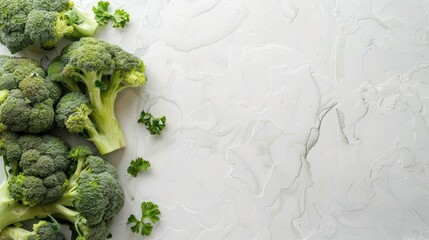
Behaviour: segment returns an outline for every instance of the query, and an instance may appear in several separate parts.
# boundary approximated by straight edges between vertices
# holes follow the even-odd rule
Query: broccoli
[[[53,217],[51,222],[45,220],[41,220],[33,225],[33,231],[30,231],[20,226],[8,226],[2,231],[0,235],[0,239],[25,240],[64,240],[65,238],[64,234],[60,230],[60,225]]]
[[[60,39],[64,38],[77,39],[81,37],[94,35],[98,26],[97,22],[92,17],[75,6],[72,0],[0,0],[0,42],[3,44],[13,53],[20,51],[31,45],[36,45],[40,44],[43,48],[48,49],[53,48]]]
[[[117,46],[95,38],[88,37],[72,43],[64,48],[61,54],[49,65],[48,72],[49,77],[54,81],[60,82],[71,91],[76,93],[67,94],[63,96],[56,108],[56,121],[59,127],[66,128],[69,132],[78,133],[93,142],[96,146],[101,154],[106,154],[126,146],[125,138],[115,115],[115,101],[118,93],[123,89],[142,86],[146,80],[144,73],[145,67],[142,60]]]
[[[52,136],[42,136],[26,135],[20,137],[12,133],[5,132],[0,138],[0,152],[4,159],[7,166],[12,170],[0,187],[0,232],[7,231],[9,227],[21,222],[37,218],[46,218],[50,216],[60,219],[71,226],[75,239],[86,240],[105,240],[109,234],[108,229],[112,225],[114,217],[124,205],[124,191],[119,182],[115,167],[103,159],[94,155],[88,147],[80,146],[73,147],[68,153],[66,157],[62,154],[64,150],[59,142],[48,142],[48,138],[61,140]],[[20,191],[15,191],[14,185],[25,181],[12,180],[17,177],[26,176],[21,167],[22,155],[30,151],[29,155],[34,158],[33,149],[40,150],[40,155],[47,154],[54,154],[59,157],[54,165],[58,168],[67,167],[63,173],[67,175],[64,184],[56,183],[61,185],[61,195],[54,200],[48,202],[44,201],[32,202],[34,195],[37,200],[41,195],[38,188],[33,188],[34,182],[19,185]],[[25,193],[27,197],[25,201],[15,192]],[[54,184],[54,181],[46,181],[42,181]],[[22,149],[30,149],[23,153]],[[44,199],[50,198],[45,195]]]
[[[68,157],[69,148],[67,144],[59,138],[48,135],[37,136],[33,135],[24,135],[20,136],[10,132],[2,132],[0,138],[2,139],[1,148],[1,153],[5,162],[10,168],[10,174],[7,188],[11,197],[16,201],[29,206],[34,206],[40,203],[47,203],[52,202],[60,198],[64,189],[67,184],[67,172],[72,162]]]
[[[46,73],[37,61],[30,59],[5,56],[0,56],[0,123],[2,131],[6,129],[15,132],[38,133],[49,130],[53,126],[54,120],[54,106],[61,96],[61,89],[59,85],[47,78]]]

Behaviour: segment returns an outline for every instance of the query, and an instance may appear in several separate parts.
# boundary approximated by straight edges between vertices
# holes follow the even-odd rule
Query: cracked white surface
[[[429,0],[213,0],[126,0],[112,1],[111,8],[123,7],[131,13],[132,21],[126,29],[100,29],[98,36],[142,57],[147,66],[148,84],[141,90],[130,90],[120,95],[117,111],[128,142],[128,147],[107,157],[119,168],[121,180],[127,188],[126,206],[118,217],[113,230],[113,239],[142,239],[129,231],[125,221],[131,212],[138,212],[140,202],[150,200],[160,204],[162,219],[148,239],[177,240],[199,240],[370,239],[429,239]],[[136,120],[142,108],[167,117],[169,125],[161,137],[152,137]],[[152,169],[147,173],[133,179],[126,172],[129,161],[140,155],[152,162]],[[78,1],[88,9],[97,1]],[[55,50],[47,54],[51,58],[57,54]],[[0,53],[8,53],[3,47]]]

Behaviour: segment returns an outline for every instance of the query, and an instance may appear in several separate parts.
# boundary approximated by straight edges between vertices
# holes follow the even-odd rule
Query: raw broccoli
[[[51,222],[45,220],[41,220],[33,225],[32,232],[26,229],[21,226],[8,226],[2,231],[0,235],[0,239],[23,240],[64,240],[65,238],[64,234],[60,230],[60,225],[53,217]]]
[[[59,85],[48,79],[44,70],[37,61],[30,59],[5,56],[0,56],[0,124],[2,130],[6,129],[12,131],[18,132],[37,133],[46,131],[52,127],[54,120],[54,105],[59,99],[61,95],[61,89]]]
[[[22,204],[20,200],[16,201],[12,196],[14,195],[10,190],[11,179],[16,176],[12,170],[11,172],[12,178],[10,176],[4,181],[0,187],[0,232],[7,229],[7,227],[17,223],[37,218],[45,218],[51,216],[60,219],[70,225],[74,233],[75,239],[86,240],[105,240],[109,234],[108,230],[112,223],[114,217],[124,205],[124,192],[122,186],[120,185],[115,167],[99,157],[93,155],[91,151],[88,147],[78,146],[70,150],[66,163],[72,162],[66,171],[68,173],[60,198],[52,202],[46,203],[42,202],[33,206]],[[16,142],[16,139],[8,134],[4,134],[4,137],[0,139],[1,152],[7,161],[6,163],[13,169],[13,160],[16,156],[16,147],[21,145]],[[27,191],[36,194],[34,189],[27,189]],[[51,145],[50,150],[59,149]],[[26,142],[30,146],[32,142]]]
[[[82,38],[78,41],[72,43],[64,48],[60,56],[55,59],[50,65],[48,69],[48,75],[52,80],[60,82],[71,91],[85,93],[87,99],[81,94],[75,93],[65,95],[60,101],[56,109],[56,119],[58,126],[65,128],[71,132],[78,133],[86,137],[95,144],[101,154],[105,154],[126,146],[125,138],[115,115],[115,102],[118,92],[126,88],[142,86],[146,80],[144,73],[145,67],[142,60],[117,46],[95,38]]]
[[[20,51],[31,45],[40,45],[45,49],[53,48],[60,39],[65,38],[76,39],[85,36],[93,36],[98,26],[93,17],[75,7],[72,0],[0,0],[0,42],[3,44],[13,53]]]
[[[0,136],[2,140],[1,147],[1,153],[5,162],[10,168],[10,174],[7,188],[11,197],[16,201],[29,206],[34,206],[40,203],[47,203],[55,201],[61,197],[67,183],[67,172],[72,161],[68,158],[69,146],[59,138],[48,135],[39,136],[31,135],[27,135],[19,136],[10,132],[3,132]]]

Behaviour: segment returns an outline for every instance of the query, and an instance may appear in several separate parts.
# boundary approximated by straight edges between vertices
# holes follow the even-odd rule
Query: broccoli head
[[[2,141],[0,145],[0,151],[5,162],[9,166],[11,175],[8,184],[9,195],[15,200],[25,205],[34,206],[40,203],[47,203],[52,202],[60,198],[67,183],[67,172],[70,165],[71,161],[68,157],[69,146],[59,138],[48,135],[39,136],[31,135],[25,135],[19,136],[16,134],[8,132],[0,133],[0,138]]]
[[[16,201],[13,197],[17,194],[11,185],[19,184],[21,188],[28,187],[35,188],[39,192],[42,185],[41,177],[29,176],[20,171],[17,175],[12,173],[0,187],[0,228],[0,232],[8,232],[13,230],[12,226],[18,223],[36,218],[46,218],[50,216],[60,219],[66,224],[70,225],[73,232],[74,239],[89,240],[105,240],[109,234],[108,228],[113,224],[113,219],[124,205],[124,191],[119,181],[116,168],[100,157],[94,155],[88,147],[82,146],[75,146],[68,153],[66,161],[63,155],[59,154],[63,160],[68,166],[66,171],[66,179],[61,189],[61,196],[55,200],[50,202],[43,201],[35,205],[27,205],[21,200]],[[20,138],[9,133],[0,138],[1,152],[6,157],[9,167],[13,161],[9,159],[16,157],[16,145],[23,146],[19,142]],[[56,144],[37,148],[38,144],[25,140],[23,144],[24,148],[31,148],[26,151],[29,159],[36,158],[37,153],[31,149],[38,149],[41,155],[55,152],[58,154],[58,147],[52,147]],[[35,136],[27,135],[28,140]],[[44,178],[43,183],[47,182],[48,177]],[[30,197],[38,194],[31,192]],[[15,153],[8,156],[8,152]],[[52,239],[48,237],[39,239]],[[49,142],[45,140],[45,146]]]
[[[85,36],[93,36],[98,26],[97,22],[88,14],[75,7],[73,1],[69,0],[0,0],[0,42],[6,46],[13,53],[20,51],[31,45],[40,45],[46,49],[53,48],[60,39],[65,38],[76,39]]]
[[[61,95],[61,89],[59,85],[47,78],[46,73],[37,61],[31,59],[10,57],[6,56],[0,56],[0,123],[5,129],[16,132],[39,133],[48,130],[52,127],[54,120],[54,105],[59,99]]]
[[[72,43],[64,48],[60,56],[55,59],[50,65],[48,69],[48,75],[54,81],[61,83],[72,92],[63,96],[56,108],[56,121],[58,126],[62,128],[66,128],[69,132],[78,133],[86,137],[95,144],[101,154],[106,154],[123,147],[126,145],[124,136],[115,114],[115,103],[118,92],[126,88],[143,86],[146,80],[144,73],[145,67],[142,60],[117,46],[95,38],[87,37]]]

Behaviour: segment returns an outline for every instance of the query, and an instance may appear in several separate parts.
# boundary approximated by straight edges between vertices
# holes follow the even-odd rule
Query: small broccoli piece
[[[89,102],[82,95],[74,93],[65,95],[57,106],[56,111],[57,116],[56,121],[59,127],[66,128],[69,132],[78,133],[93,142],[96,146],[101,154],[106,154],[123,147],[126,145],[124,136],[115,114],[115,103],[117,95],[122,90],[127,88],[143,86],[145,82],[146,78],[144,74],[145,68],[143,61],[129,53],[119,47],[95,38],[81,38],[79,41],[72,43],[64,48],[60,56],[53,61],[48,70],[49,77],[56,81],[60,82],[71,91],[81,92],[85,94]]]
[[[60,39],[65,38],[78,38],[86,36],[92,36],[95,34],[98,24],[86,13],[77,8],[71,0],[35,0],[31,1],[25,0],[0,0],[0,42],[6,46],[13,53],[20,51],[31,45],[40,45],[44,48],[48,49],[53,48]]]
[[[41,220],[33,225],[33,232],[19,226],[8,226],[2,231],[0,235],[0,239],[8,239],[31,240],[65,240],[65,236],[63,234],[60,230],[60,224],[53,218],[51,218],[52,222],[45,220]]]
[[[151,202],[142,202],[141,205],[141,214],[142,216],[139,220],[133,213],[129,216],[127,224],[131,224],[132,226],[130,227],[131,231],[135,233],[139,233],[143,236],[147,236],[150,235],[153,229],[154,224],[155,224],[159,221],[159,217],[161,213],[159,209],[158,205],[155,204]]]
[[[38,133],[47,131],[53,126],[54,120],[54,106],[61,96],[61,89],[59,85],[47,78],[46,73],[37,61],[29,59],[0,56],[0,123],[5,129],[16,132],[33,133]]]
[[[65,223],[70,225],[75,239],[88,240],[105,240],[109,234],[108,228],[112,225],[114,217],[124,205],[124,191],[119,181],[115,167],[98,156],[94,156],[90,149],[84,146],[76,146],[67,152],[67,162],[73,161],[64,172],[69,174],[60,176],[56,179],[50,175],[41,182],[39,177],[25,175],[23,172],[12,173],[8,180],[4,181],[0,186],[0,232],[11,231],[10,227],[15,224],[36,218],[45,218],[51,216],[60,219]],[[36,148],[39,152],[32,151],[34,146],[41,146],[38,142],[34,143],[38,136],[27,135],[24,139],[4,132],[0,142],[0,151],[6,159],[15,158],[18,154],[6,155],[10,151],[22,151],[22,149],[14,150],[13,143],[19,142],[18,146],[24,149],[31,148],[26,151],[27,164],[32,167],[31,163],[37,164],[36,158],[41,155],[55,152],[46,144],[42,147]],[[50,202],[42,202],[35,205],[25,205],[26,202],[40,201],[44,197],[41,188],[54,184],[65,179],[62,188],[60,198]],[[12,196],[19,194],[26,196],[25,203],[23,199],[16,201]],[[23,188],[28,186],[34,187],[36,191]],[[40,234],[42,226],[34,230]],[[42,148],[47,152],[40,153]],[[51,239],[48,237],[39,239]],[[42,141],[47,142],[47,138]],[[64,159],[62,155],[60,159]]]
[[[115,10],[114,14],[110,14],[108,10],[110,4],[109,2],[99,1],[96,7],[93,7],[93,11],[95,15],[95,18],[97,22],[100,26],[102,26],[106,25],[109,21],[109,20],[113,20],[113,27],[115,28],[124,27],[126,23],[130,21],[130,16],[128,12],[127,12],[123,9],[119,9]]]
[[[128,173],[133,176],[136,177],[138,173],[142,171],[143,172],[147,171],[150,167],[151,166],[149,161],[143,159],[143,158],[140,157],[136,159],[131,161],[130,165],[127,170]]]
[[[147,130],[153,135],[160,135],[163,129],[165,128],[166,124],[166,118],[165,116],[158,118],[153,117],[153,115],[144,111],[142,111],[138,120],[138,123],[144,124],[145,125]]]

